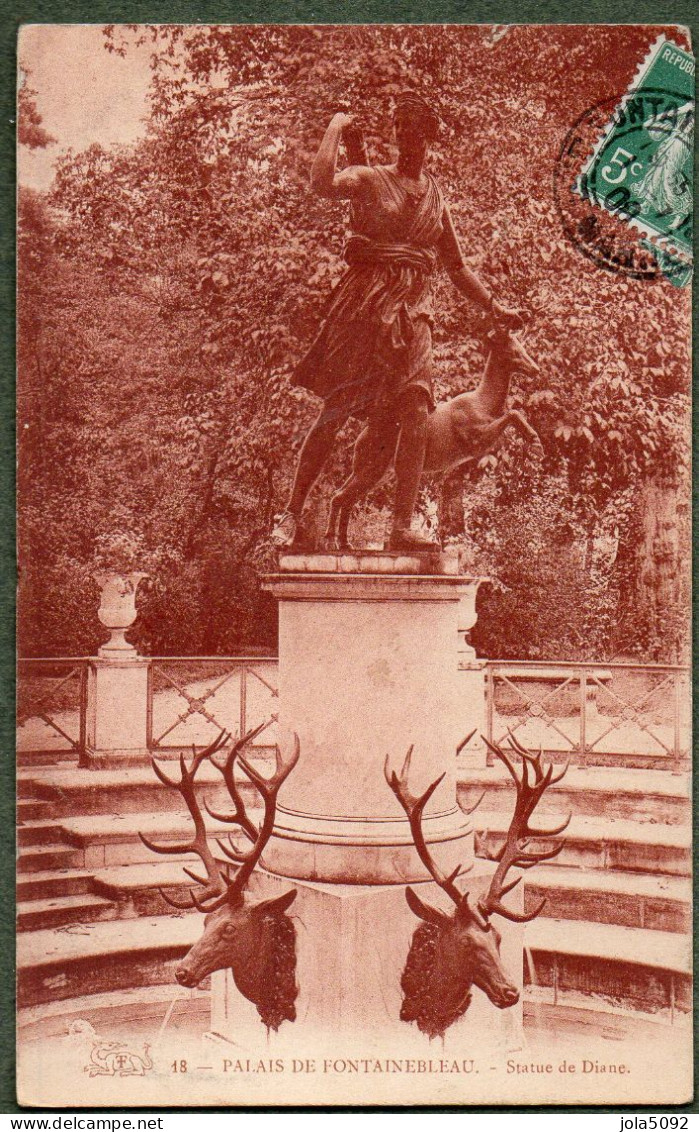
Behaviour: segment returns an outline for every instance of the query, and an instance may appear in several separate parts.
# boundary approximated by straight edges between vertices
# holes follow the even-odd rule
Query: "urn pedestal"
[[[110,632],[110,639],[99,648],[97,657],[91,660],[88,677],[87,706],[87,747],[86,764],[93,767],[142,762],[148,758],[148,661],[140,656],[134,646],[126,640],[125,634],[137,618],[135,599],[139,585],[148,576],[141,572],[124,573],[106,572],[94,575],[101,588],[101,599],[98,614],[100,621]]]
[[[98,767],[144,763],[148,758],[148,696],[149,662],[136,654],[133,658],[117,660],[100,657],[90,660],[88,675],[87,698],[87,766]]]

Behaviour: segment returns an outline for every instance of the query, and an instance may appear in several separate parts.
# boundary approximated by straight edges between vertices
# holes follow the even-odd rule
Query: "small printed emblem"
[[[134,1053],[123,1043],[98,1040],[93,1045],[89,1062],[83,1069],[90,1077],[103,1076],[143,1076],[154,1067],[149,1052],[150,1048],[148,1044],[143,1045],[143,1055]]]

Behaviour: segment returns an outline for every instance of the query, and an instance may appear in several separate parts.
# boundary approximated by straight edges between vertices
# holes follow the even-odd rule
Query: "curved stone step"
[[[119,918],[126,919],[137,916],[167,915],[171,910],[160,890],[164,890],[168,896],[180,902],[185,900],[193,884],[183,871],[183,864],[188,863],[186,858],[176,860],[113,866],[96,872],[93,881],[95,891],[116,902],[119,908]],[[252,895],[259,889],[264,889],[266,873],[258,869],[248,881],[247,892]]]
[[[78,754],[76,750],[67,746],[63,748],[56,748],[51,750],[25,749],[18,749],[16,755],[16,765],[20,768],[52,767],[63,764],[72,764],[77,766],[78,760]]]
[[[43,818],[26,820],[17,826],[17,842],[19,846],[28,846],[54,843],[56,839],[56,824],[54,820]]]
[[[28,799],[53,802],[55,816],[124,813],[162,812],[182,809],[182,798],[177,790],[165,788],[149,765],[128,766],[113,768],[87,769],[75,767],[48,767],[32,771],[22,770],[18,773],[19,795]],[[219,806],[230,800],[220,774],[213,766],[205,763],[198,772],[197,782],[202,792]],[[174,778],[180,776],[177,761],[170,758],[159,760],[168,775]],[[257,794],[241,773],[240,782],[243,796],[254,802]],[[269,758],[262,755],[251,760],[253,764],[264,769]]]
[[[525,1034],[546,1035],[549,1042],[554,1035],[601,1035],[604,1040],[662,1042],[675,1040],[675,1031],[683,1027],[691,1043],[692,1015],[661,1008],[650,1012],[627,1003],[615,1003],[599,994],[541,987],[525,986],[523,997],[523,1021]]]
[[[45,818],[54,814],[54,809],[51,802],[30,797],[31,798],[19,798],[17,802],[17,819],[20,824],[29,821]]]
[[[41,872],[83,867],[85,863],[83,849],[56,842],[52,844],[45,844],[23,848],[20,852],[17,861],[17,873]]]
[[[669,825],[688,823],[691,819],[689,775],[672,773],[666,770],[644,770],[617,768],[586,768],[570,767],[562,780],[547,789],[537,807],[537,814],[550,813],[597,817],[656,822]],[[497,766],[463,770],[458,773],[458,797],[463,808],[468,810],[485,790],[485,798],[482,804],[486,810],[512,810],[515,786],[505,768]]]
[[[594,869],[579,869],[543,864],[525,875],[524,881],[525,911],[533,911],[544,897],[546,901],[545,914],[552,919],[588,921],[680,933],[691,931],[691,878],[660,875],[647,876],[642,874]]]
[[[91,871],[80,869],[61,869],[20,874],[17,879],[16,896],[18,901],[27,901],[47,899],[59,896],[74,895],[90,891],[93,883],[93,875]]]
[[[117,906],[114,901],[94,893],[81,893],[17,902],[17,931],[31,931],[57,927],[70,924],[86,923],[117,918]]]
[[[552,988],[555,1000],[559,992],[570,991],[603,996],[614,1002],[650,1012],[668,1011],[685,1013],[691,1010],[691,985],[692,957],[691,940],[688,935],[608,924],[582,922],[572,925],[570,921],[551,919],[541,916],[525,927],[525,982],[534,986]]]
[[[17,996],[18,1008],[88,994],[100,994],[120,988],[175,984],[171,964],[183,955],[201,934],[203,917],[198,913],[185,915],[165,916],[129,921],[127,926],[120,919],[21,933],[17,941]]]
[[[130,1027],[141,1029],[150,1027],[158,1031],[169,1012],[169,1027],[176,1028],[178,1033],[187,1032],[200,1036],[210,1025],[210,993],[207,989],[166,985],[116,989],[100,994],[87,994],[24,1008],[17,1012],[17,1025],[23,1041],[29,1041],[63,1035],[76,1024],[89,1035],[89,1025],[99,1034]]]
[[[141,813],[118,813],[68,817],[58,820],[57,827],[66,842],[83,850],[85,867],[97,869],[121,864],[142,863],[147,864],[162,860],[141,841],[139,832],[154,842],[163,844],[190,839],[193,835],[193,822],[189,813],[177,811]],[[237,827],[207,818],[207,827],[210,837],[221,836],[225,839],[229,833],[236,833]],[[255,821],[255,811],[250,810],[251,815]]]
[[[691,875],[691,831],[689,826],[667,825],[651,822],[636,822],[612,818],[573,817],[566,831],[557,837],[532,839],[532,846],[543,849],[562,845],[561,852],[555,860],[554,865],[685,876]],[[478,809],[470,819],[477,834],[476,853],[482,857],[497,852],[502,845],[511,820],[511,811],[482,811]],[[536,825],[545,828],[547,817],[543,815]]]

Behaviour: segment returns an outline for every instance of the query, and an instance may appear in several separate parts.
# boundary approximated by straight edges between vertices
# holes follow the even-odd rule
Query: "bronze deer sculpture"
[[[401,981],[403,1000],[400,1016],[403,1021],[413,1022],[430,1037],[443,1036],[448,1027],[464,1015],[470,1005],[473,985],[482,990],[497,1008],[513,1007],[519,1000],[519,990],[504,968],[500,955],[500,934],[490,920],[495,913],[514,922],[526,922],[538,916],[544,907],[545,898],[533,912],[520,913],[505,907],[502,899],[520,883],[521,875],[506,883],[507,874],[512,867],[527,869],[557,856],[563,845],[546,850],[527,849],[530,839],[555,837],[567,828],[571,816],[551,830],[531,829],[531,816],[545,790],[564,776],[568,767],[554,777],[553,764],[543,767],[542,752],[533,756],[510,735],[511,752],[522,759],[521,777],[509,755],[501,747],[488,743],[491,750],[504,764],[515,782],[516,804],[504,844],[493,859],[498,862],[486,895],[471,905],[468,892],[462,892],[455,882],[464,871],[460,865],[449,875],[444,874],[431,855],[422,830],[423,810],[445,775],[432,782],[422,795],[412,795],[407,784],[413,747],[409,750],[399,775],[389,770],[387,758],[384,776],[408,817],[411,833],[418,855],[432,878],[456,907],[451,915],[424,902],[409,885],[405,895],[411,911],[423,921],[414,932]]]
[[[296,1020],[296,930],[287,912],[297,893],[295,888],[278,897],[252,903],[245,900],[244,891],[273,831],[278,790],[299,759],[299,740],[295,735],[293,753],[285,760],[277,747],[275,772],[269,777],[262,776],[241,753],[263,728],[262,724],[232,744],[222,759],[216,758],[231,738],[223,732],[212,744],[194,754],[190,766],[180,755],[180,780],[171,779],[152,758],[152,768],[161,783],[181,793],[195,826],[192,840],[158,845],[139,833],[141,840],[151,851],[161,854],[196,853],[206,870],[205,878],[183,865],[184,872],[201,890],[189,889],[189,901],[182,903],[160,890],[165,901],[177,909],[195,908],[206,914],[204,933],[178,965],[174,976],[183,987],[194,987],[215,970],[230,968],[237,987],[255,1006],[266,1028],[277,1030],[283,1020]],[[243,850],[228,833],[228,846],[218,837],[217,844],[224,860],[216,859],[208,842],[205,823],[195,789],[196,773],[208,759],[221,774],[234,807],[232,813],[218,813],[204,800],[204,806],[212,819],[235,826],[251,846]],[[249,817],[236,777],[235,768],[239,765],[262,799],[265,812],[259,829]],[[238,868],[231,878],[232,865]]]
[[[495,329],[491,334],[491,348],[480,383],[475,390],[463,393],[437,405],[428,418],[427,445],[423,473],[447,473],[467,462],[473,463],[497,448],[507,427],[512,424],[522,436],[541,448],[540,438],[521,411],[507,408],[510,381],[516,370],[534,375],[540,370],[513,334],[503,329]],[[355,443],[351,473],[332,498],[324,543],[328,549],[342,549],[348,547],[348,526],[354,504],[379,483],[393,462],[394,449],[388,445],[382,423],[369,421]]]

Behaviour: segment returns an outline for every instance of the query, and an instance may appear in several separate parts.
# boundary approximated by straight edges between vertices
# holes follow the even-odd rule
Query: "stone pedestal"
[[[441,554],[424,558],[367,553],[282,558],[281,572],[266,579],[266,587],[279,599],[279,673],[280,725],[299,734],[302,758],[281,792],[273,838],[264,856],[265,867],[284,876],[367,885],[424,879],[425,871],[415,852],[406,817],[384,778],[384,761],[399,770],[410,745],[414,748],[410,777],[411,791],[420,792],[441,775],[443,780],[427,806],[423,826],[428,843],[436,845],[443,866],[473,860],[468,821],[456,804],[456,749],[470,729],[482,726],[482,706],[477,721],[470,720],[456,655],[460,605],[466,600],[473,608],[479,580],[456,574],[456,559]]]
[[[88,766],[101,766],[143,761],[147,756],[148,661],[135,655],[130,659],[115,660],[99,657],[91,660],[88,677],[87,732]]]
[[[384,778],[384,762],[399,771],[409,747],[414,747],[408,785],[414,796],[441,778],[421,824],[429,849],[444,873],[460,864],[466,875],[458,882],[475,900],[486,891],[495,866],[475,858],[469,820],[456,805],[456,751],[469,731],[484,728],[483,674],[464,636],[475,622],[475,598],[480,579],[459,576],[457,558],[439,555],[416,557],[365,553],[284,558],[266,586],[279,600],[279,674],[280,724],[299,735],[302,756],[280,792],[274,832],[262,859],[268,874],[256,877],[265,897],[297,888],[290,914],[297,925],[297,1019],[267,1038],[255,1007],[238,992],[229,971],[212,976],[212,1037],[232,1043],[231,1059],[266,1048],[266,1055],[295,1059],[388,1056],[430,1058],[438,1045],[438,1056],[474,1057],[521,1046],[522,1002],[501,1011],[476,987],[467,1013],[450,1027],[441,1042],[434,1043],[413,1024],[401,1021],[401,979],[414,931],[421,923],[406,903],[405,882],[410,880],[426,902],[452,913],[454,905],[432,881],[417,854],[404,811]],[[503,921],[501,957],[508,976],[521,987],[523,927]]]

